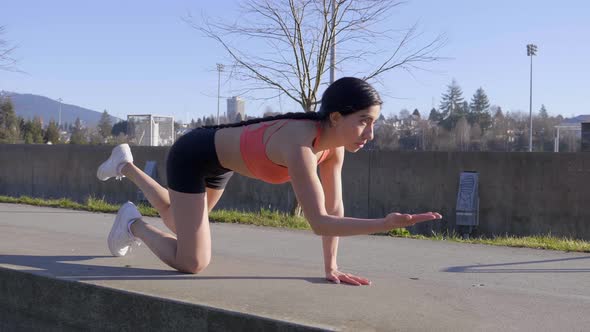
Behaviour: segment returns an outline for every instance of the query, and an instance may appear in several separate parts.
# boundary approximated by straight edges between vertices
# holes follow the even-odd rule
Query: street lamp
[[[530,117],[529,138],[529,152],[532,152],[532,130],[533,132],[532,124],[533,126],[532,117],[532,80],[533,60],[533,56],[535,56],[537,51],[537,46],[533,44],[527,44],[527,56],[530,56],[530,103],[529,108]]]
[[[62,98],[59,98],[57,99],[59,103],[59,114],[58,127],[60,131],[61,129],[61,116],[62,102]]]
[[[220,123],[219,113],[220,111],[220,77],[221,73],[224,69],[224,65],[219,63],[217,63],[218,79],[218,96],[217,115],[217,125],[221,124]]]

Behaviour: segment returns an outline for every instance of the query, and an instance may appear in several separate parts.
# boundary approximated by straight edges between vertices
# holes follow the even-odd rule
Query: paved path
[[[211,265],[201,275],[187,275],[173,272],[143,246],[126,258],[110,257],[105,241],[114,215],[0,203],[0,266],[141,293],[337,330],[466,331],[590,331],[590,254],[462,244],[448,242],[368,236],[341,238],[338,263],[343,270],[367,277],[373,281],[372,287],[357,287],[331,284],[324,281],[320,238],[309,232],[226,224],[212,224],[213,258]],[[149,222],[164,227],[158,218],[146,218]]]

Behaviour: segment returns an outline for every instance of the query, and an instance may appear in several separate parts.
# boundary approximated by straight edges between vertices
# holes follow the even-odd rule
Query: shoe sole
[[[125,256],[128,251],[124,254],[122,255],[117,252],[117,251],[113,249],[113,245],[112,241],[113,237],[116,232],[121,226],[121,216],[123,215],[124,209],[130,208],[129,204],[125,204],[118,212],[112,227],[109,233],[107,241],[108,247],[110,251],[113,256],[120,257]]]
[[[116,175],[114,176],[101,177],[101,170],[103,166],[110,162],[110,161],[116,153],[117,153],[120,149],[122,154],[126,154],[127,151],[131,156],[130,148],[128,144],[121,144],[123,145],[116,146],[111,153],[111,154],[107,160],[102,163],[101,164],[98,168],[96,174],[97,178],[101,181],[105,181],[112,177],[116,177]]]

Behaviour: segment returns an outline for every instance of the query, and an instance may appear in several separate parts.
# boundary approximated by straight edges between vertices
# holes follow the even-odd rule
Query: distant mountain
[[[52,119],[58,122],[59,116],[60,102],[43,96],[30,94],[22,94],[4,91],[0,91],[0,96],[9,96],[14,106],[15,111],[17,115],[26,119],[31,119],[38,115],[43,121],[46,126]],[[102,112],[96,111],[73,105],[61,103],[61,119],[62,123],[68,123],[72,124],[79,117],[83,124],[90,127],[96,126],[101,118]],[[111,115],[112,124],[114,124],[122,120]]]

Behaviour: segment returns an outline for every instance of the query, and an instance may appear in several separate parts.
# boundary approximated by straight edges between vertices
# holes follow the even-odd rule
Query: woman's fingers
[[[368,279],[353,275],[349,275],[351,274],[347,275],[351,278],[352,278],[358,282],[362,285],[370,285],[371,283]]]
[[[428,213],[416,214],[412,215],[412,222],[414,223],[418,223],[431,220],[440,219],[442,218],[442,215],[435,213],[430,212]]]
[[[337,284],[344,283],[357,286],[364,285],[371,285],[371,281],[365,278],[359,277],[351,274],[343,273],[338,271],[334,271],[327,275],[326,279]]]
[[[357,286],[360,286],[361,284],[361,283],[350,276],[345,274],[340,274],[339,277],[340,281],[345,282],[345,283]]]

